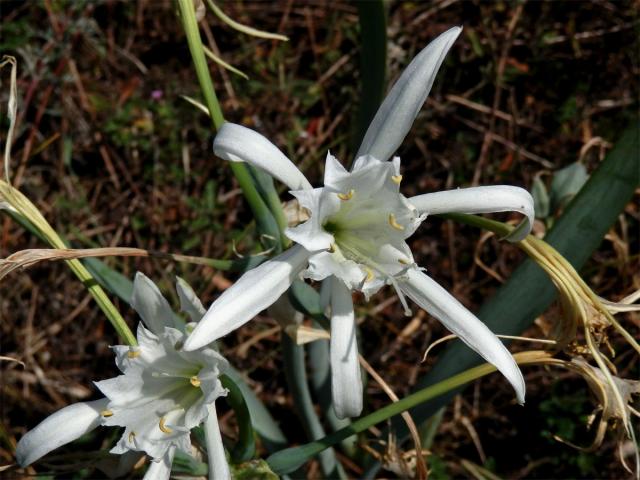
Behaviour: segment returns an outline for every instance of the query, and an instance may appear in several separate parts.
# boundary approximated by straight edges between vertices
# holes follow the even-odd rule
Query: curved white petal
[[[250,129],[243,126],[227,122],[222,125],[214,140],[213,151],[219,157],[225,160],[237,162],[246,162],[265,171],[285,184],[292,190],[308,189],[312,188],[307,179],[293,163],[274,145],[264,136]]]
[[[522,188],[504,185],[484,186],[437,192],[410,197],[409,202],[415,206],[421,213],[431,214],[450,213],[490,213],[510,211],[517,211],[526,217],[506,239],[514,242],[522,240],[530,233],[534,220],[534,202],[532,196]]]
[[[168,480],[170,476],[172,464],[175,453],[175,447],[171,446],[160,460],[152,460],[142,480]]]
[[[303,276],[317,281],[323,280],[332,276],[339,278],[348,288],[353,289],[359,288],[362,284],[366,275],[358,264],[353,261],[342,258],[338,260],[338,255],[330,252],[320,252],[313,255],[309,258],[309,268],[303,272]]]
[[[335,413],[338,418],[358,417],[361,413],[363,406],[362,382],[358,359],[358,350],[356,334],[356,326],[351,293],[350,289],[341,281],[331,276],[331,328],[330,355],[332,379],[332,395]]]
[[[211,403],[208,407],[208,415],[204,423],[205,438],[206,442],[209,472],[208,476],[209,480],[230,480],[231,476],[226,457],[218,422],[215,403]]]
[[[180,302],[180,308],[182,312],[187,313],[193,322],[198,322],[206,312],[206,310],[192,288],[185,280],[180,277],[176,277],[176,288]]]
[[[156,335],[161,335],[164,331],[164,327],[174,327],[174,317],[172,309],[156,285],[150,279],[140,272],[137,272],[134,279],[133,291],[130,303],[139,315],[148,329]]]
[[[99,426],[102,418],[100,412],[106,409],[109,400],[105,398],[96,401],[76,403],[68,406],[52,414],[23,436],[17,444],[16,453],[17,462],[24,468],[56,448],[73,441]]]
[[[247,272],[229,288],[215,301],[187,339],[184,345],[184,350],[191,351],[200,348],[238,328],[275,302],[289,287],[294,279],[306,265],[310,253],[301,246],[297,245],[272,259]]]
[[[436,38],[416,56],[404,71],[387,96],[378,110],[367,131],[355,158],[368,154],[380,160],[388,160],[399,146],[409,131],[413,122],[420,110],[430,91],[438,70],[451,46],[461,31],[461,27],[453,27]]]
[[[444,326],[457,336],[487,361],[495,366],[507,379],[515,389],[517,398],[520,403],[524,403],[525,391],[525,382],[517,364],[503,343],[491,332],[487,326],[468,310],[435,281],[417,269],[410,269],[407,273],[405,279],[399,282],[401,290],[417,304],[439,320]]]

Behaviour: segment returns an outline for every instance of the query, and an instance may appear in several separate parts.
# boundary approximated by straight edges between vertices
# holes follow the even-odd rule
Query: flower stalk
[[[218,130],[224,123],[224,118],[213,84],[206,59],[192,0],[177,0],[180,16],[200,86],[214,129]],[[270,235],[275,238],[280,238],[280,230],[272,212],[258,192],[256,188],[249,169],[245,164],[231,164],[231,169],[263,233]],[[277,206],[270,204],[271,210]]]

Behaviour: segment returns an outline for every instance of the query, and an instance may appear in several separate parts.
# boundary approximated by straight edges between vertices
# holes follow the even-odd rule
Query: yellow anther
[[[335,244],[331,243],[329,248],[329,252],[332,253],[336,252],[337,249]]]
[[[201,383],[200,379],[196,376],[192,376],[190,379],[190,383],[195,387],[200,387]]]
[[[163,417],[161,417],[159,423],[159,427],[162,432],[166,434],[169,434],[173,432],[173,430],[165,425],[165,418]]]
[[[131,431],[128,436],[128,439],[129,443],[133,443],[135,439],[136,435],[134,431]]]
[[[369,282],[373,280],[375,276],[373,270],[370,268],[365,266],[366,274],[365,282]]]
[[[405,265],[409,265],[410,263],[409,261],[403,258],[399,258],[398,261],[400,264]]]
[[[354,191],[352,188],[348,193],[344,194],[345,193],[338,193],[337,195],[341,200],[346,201],[350,200],[353,196],[355,192]]]
[[[400,224],[396,221],[395,214],[391,213],[388,218],[389,224],[395,229],[402,231],[406,228]]]
[[[100,412],[100,415],[106,418],[113,416],[113,412],[110,410],[104,410]]]
[[[138,350],[129,350],[127,354],[128,358],[132,359],[137,357],[142,353]]]
[[[391,177],[391,178],[394,183],[398,185],[400,184],[403,178],[403,176],[401,175],[395,175]]]

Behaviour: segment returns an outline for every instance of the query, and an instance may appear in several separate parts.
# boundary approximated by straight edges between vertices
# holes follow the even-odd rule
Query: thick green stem
[[[288,335],[282,335],[282,345],[285,375],[294,400],[294,404],[309,438],[320,438],[324,436],[325,432],[318,418],[310,395],[304,360],[304,350],[302,346],[296,345]],[[347,478],[338,461],[333,450],[325,450],[328,446],[315,452],[311,456],[318,455],[323,473],[328,478]],[[296,467],[281,473],[289,473],[294,471],[305,462],[301,462]],[[286,449],[281,452],[286,452],[291,449]]]

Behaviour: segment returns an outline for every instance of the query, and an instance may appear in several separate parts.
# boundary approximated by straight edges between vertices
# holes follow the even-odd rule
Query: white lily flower
[[[396,290],[406,313],[410,314],[405,295],[433,315],[483,357],[497,367],[513,385],[519,402],[524,402],[525,388],[523,377],[510,353],[489,329],[445,290],[424,274],[416,264],[406,241],[430,213],[453,212],[480,213],[510,211],[523,213],[526,218],[509,239],[518,241],[529,233],[533,220],[533,198],[524,189],[509,186],[479,187],[427,194],[407,199],[398,191],[402,179],[399,157],[391,157],[408,132],[428,94],[444,57],[462,29],[455,27],[442,34],[414,58],[389,93],[368,129],[351,170],[347,171],[331,154],[327,154],[323,188],[311,188],[301,172],[268,140],[250,129],[225,122],[214,140],[214,152],[223,159],[245,162],[262,169],[285,183],[302,206],[310,212],[309,220],[284,233],[298,245],[244,275],[214,302],[184,345],[187,350],[198,348],[226,334],[245,323],[261,310],[278,299],[298,272],[313,280],[331,279],[330,297],[332,330],[331,355],[334,406],[338,416],[358,416],[362,408],[362,386],[360,381],[352,301],[349,290],[360,290],[367,298],[388,283]]]
[[[95,383],[106,397],[92,402],[73,404],[51,415],[20,439],[16,452],[18,464],[27,466],[52,450],[76,439],[100,425],[124,427],[124,433],[110,453],[123,454],[132,451],[145,452],[153,460],[144,478],[168,480],[174,455],[178,449],[191,456],[190,430],[204,422],[210,459],[215,459],[217,465],[210,465],[211,479],[230,478],[217,420],[209,417],[215,416],[215,399],[228,393],[218,378],[228,367],[228,362],[214,348],[206,347],[190,352],[181,350],[187,333],[174,327],[174,316],[168,303],[153,282],[139,272],[135,277],[132,304],[148,328],[139,323],[137,335],[138,345],[134,347],[121,345],[112,347],[116,356],[116,364],[124,375]],[[195,321],[200,320],[204,309],[192,290],[182,279],[178,279],[177,287],[182,309]]]

